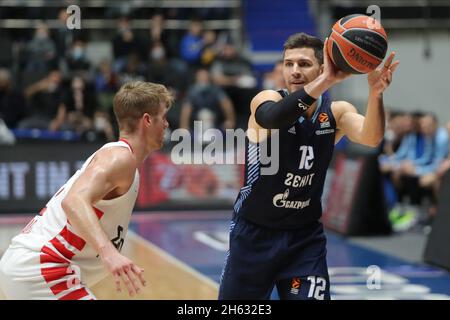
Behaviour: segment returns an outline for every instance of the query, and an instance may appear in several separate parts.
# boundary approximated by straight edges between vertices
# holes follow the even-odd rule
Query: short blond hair
[[[149,82],[137,81],[132,81],[123,85],[116,94],[113,103],[113,109],[119,126],[119,130],[125,130],[131,132],[135,131],[138,119],[142,117],[145,112],[151,115],[156,115],[162,103],[166,105],[168,109],[173,101],[173,96],[164,85]]]

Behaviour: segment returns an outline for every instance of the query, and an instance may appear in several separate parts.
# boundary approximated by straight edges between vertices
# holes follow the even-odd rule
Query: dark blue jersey
[[[336,125],[331,109],[331,101],[326,97],[321,96],[317,102],[317,107],[311,119],[301,117],[294,123],[288,127],[279,129],[279,151],[272,147],[271,138],[265,141],[273,159],[273,153],[278,151],[279,161],[279,168],[276,174],[270,175],[261,174],[263,166],[261,159],[262,143],[253,143],[246,139],[245,182],[239,193],[234,206],[236,214],[258,225],[279,229],[290,229],[306,227],[319,220],[322,213],[321,198],[326,174],[334,148]],[[287,95],[287,91],[279,91],[283,97]]]

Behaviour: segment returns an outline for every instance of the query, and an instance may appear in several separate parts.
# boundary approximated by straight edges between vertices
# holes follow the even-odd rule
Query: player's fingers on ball
[[[331,59],[328,53],[327,46],[327,44],[329,40],[330,39],[326,38],[324,43],[323,52],[324,59],[324,63],[329,63]]]
[[[391,52],[391,53],[386,61],[385,66],[387,68],[389,68],[395,56],[395,52]]]
[[[392,80],[392,72],[389,70],[387,71],[385,76],[388,82],[390,83]]]

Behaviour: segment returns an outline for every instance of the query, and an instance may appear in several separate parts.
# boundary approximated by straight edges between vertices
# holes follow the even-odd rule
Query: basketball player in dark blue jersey
[[[265,90],[257,94],[250,103],[251,112],[247,130],[245,181],[236,199],[230,231],[230,247],[223,270],[219,292],[219,299],[269,299],[275,285],[281,299],[330,299],[330,288],[326,256],[326,240],[320,218],[322,213],[321,198],[327,169],[330,162],[335,144],[345,135],[354,142],[373,147],[377,147],[384,135],[385,121],[383,102],[383,92],[391,83],[393,74],[399,63],[393,61],[395,53],[391,53],[385,63],[368,75],[369,94],[366,115],[360,115],[352,104],[344,101],[331,101],[322,94],[334,85],[351,76],[336,68],[327,53],[321,40],[303,33],[291,35],[284,44],[283,63],[283,76],[288,90]],[[260,148],[263,143],[270,145],[272,129],[278,129],[279,143],[278,150],[271,149],[271,153],[278,152],[280,169],[274,174],[263,174]]]

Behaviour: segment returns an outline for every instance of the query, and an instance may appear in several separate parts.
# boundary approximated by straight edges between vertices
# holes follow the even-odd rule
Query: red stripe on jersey
[[[55,237],[50,242],[57,250],[60,253],[66,258],[70,260],[71,260],[75,253],[74,253],[67,248],[66,248],[64,244],[62,243]]]
[[[67,261],[65,260],[52,250],[46,246],[44,246],[41,250],[40,260],[41,264],[46,263],[67,263]]]
[[[46,282],[49,282],[60,279],[66,276],[68,273],[67,274],[68,267],[51,267],[49,268],[41,268],[41,273],[43,276]]]
[[[92,208],[94,209],[96,216],[97,214],[98,219],[100,220],[104,214],[104,212],[94,207]]]
[[[33,226],[37,221],[37,217],[34,217],[23,229],[21,232],[23,234],[27,234],[31,232]]]
[[[74,247],[80,251],[83,249],[86,243],[82,238],[72,232],[65,226],[63,230],[62,230],[60,234],[70,245]]]
[[[134,153],[133,149],[128,141],[123,138],[120,138],[119,141],[122,141],[126,143],[129,147],[132,153]]]
[[[62,187],[53,197],[57,197],[64,189],[66,187]]]
[[[56,295],[63,291],[69,290],[67,281],[63,281],[61,282],[56,284],[49,288],[52,290],[52,291],[54,295]]]
[[[66,261],[60,258],[57,258],[53,256],[46,254],[42,254],[41,252],[40,258],[40,262],[41,264],[48,263],[65,263]]]
[[[84,289],[86,288],[80,288],[58,299],[61,300],[78,300],[90,294]]]

